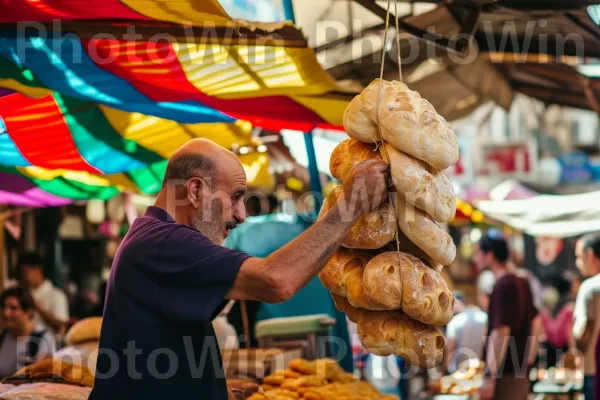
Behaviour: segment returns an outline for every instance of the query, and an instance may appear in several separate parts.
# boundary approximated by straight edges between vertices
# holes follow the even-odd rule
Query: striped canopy
[[[319,65],[311,49],[304,43],[269,45],[237,39],[227,41],[129,40],[76,34],[59,31],[39,32],[40,24],[59,19],[73,21],[90,20],[97,28],[119,25],[116,20],[134,26],[141,23],[160,31],[162,22],[190,24],[195,27],[212,26],[275,32],[290,25],[273,26],[232,20],[215,0],[196,1],[188,0],[23,0],[0,3],[0,177],[0,204],[56,205],[71,199],[108,198],[123,190],[152,194],[159,190],[167,157],[190,138],[207,137],[228,148],[258,145],[251,135],[253,125],[273,130],[290,129],[306,131],[318,127],[341,130],[341,117],[349,97],[336,93],[337,85]],[[271,184],[266,153],[252,152],[240,156],[251,184],[266,186]],[[37,21],[34,30],[16,31],[18,21]]]

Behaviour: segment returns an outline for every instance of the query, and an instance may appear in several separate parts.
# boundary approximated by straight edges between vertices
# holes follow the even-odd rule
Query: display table
[[[577,394],[581,394],[583,387],[583,382],[568,382],[559,384],[548,381],[542,381],[534,383],[532,390],[536,400],[538,399],[540,400],[549,395],[566,395],[570,399],[575,399]]]

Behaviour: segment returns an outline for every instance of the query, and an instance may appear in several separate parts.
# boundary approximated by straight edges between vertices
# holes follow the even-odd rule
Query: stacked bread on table
[[[259,390],[247,399],[250,400],[362,400],[397,400],[397,396],[385,395],[380,393],[368,382],[356,380],[353,374],[344,372],[335,361],[328,359],[320,359],[312,361],[297,359],[290,362],[287,369],[279,370],[264,378]]]
[[[447,324],[452,316],[454,299],[439,271],[455,259],[456,248],[450,236],[439,224],[448,222],[455,214],[456,202],[451,181],[443,171],[458,160],[457,138],[449,125],[424,98],[401,82],[391,82],[377,79],[352,100],[344,114],[344,127],[350,138],[339,144],[331,155],[330,168],[332,175],[343,182],[350,171],[362,162],[380,158],[390,165],[391,176],[396,190],[389,201],[357,220],[337,252],[319,275],[324,286],[331,291],[336,307],[347,314],[349,319],[356,323],[360,341],[372,353],[384,356],[395,354],[420,367],[431,367],[440,363],[443,355],[444,338],[436,327]],[[322,215],[337,202],[344,190],[339,186],[325,199]]]

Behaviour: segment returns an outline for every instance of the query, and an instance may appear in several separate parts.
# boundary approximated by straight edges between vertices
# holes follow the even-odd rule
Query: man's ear
[[[201,177],[195,177],[188,180],[185,185],[186,187],[187,198],[191,205],[195,208],[199,208],[203,207],[205,190],[207,189],[206,183]]]

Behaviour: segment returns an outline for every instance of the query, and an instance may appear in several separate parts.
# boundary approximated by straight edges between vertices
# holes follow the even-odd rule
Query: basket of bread
[[[344,113],[344,127],[350,137],[338,145],[331,155],[330,168],[332,175],[343,183],[350,171],[360,163],[370,160],[382,160],[389,164],[391,177],[395,188],[388,201],[372,212],[365,214],[356,221],[339,249],[319,275],[322,283],[331,293],[337,308],[347,314],[349,320],[357,324],[358,335],[363,346],[372,353],[381,356],[396,355],[404,358],[413,365],[430,368],[440,363],[443,355],[444,339],[437,327],[447,324],[453,315],[454,297],[440,274],[442,266],[452,263],[456,254],[456,248],[450,236],[440,225],[450,220],[455,214],[456,202],[452,184],[444,170],[458,161],[457,138],[447,122],[435,110],[429,102],[400,82],[377,79],[351,101]],[[344,189],[338,187],[328,194],[321,212],[321,216],[338,201]]]
[[[352,400],[398,400],[396,396],[381,394],[368,382],[356,380],[353,374],[343,371],[336,362],[330,359],[320,359],[312,361],[297,359],[290,362],[286,370],[278,370],[264,378],[258,392],[251,395],[247,400],[333,400],[337,399]]]

